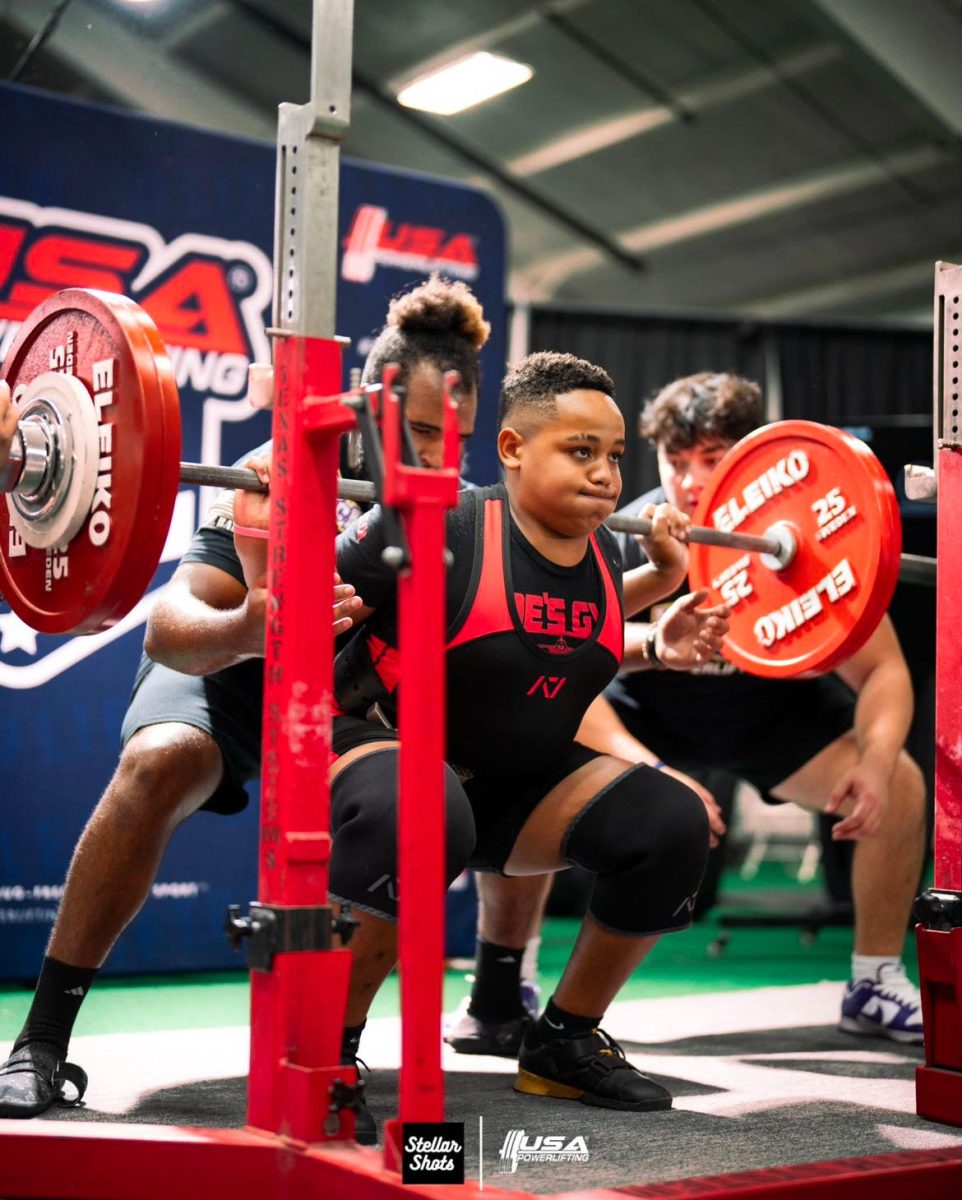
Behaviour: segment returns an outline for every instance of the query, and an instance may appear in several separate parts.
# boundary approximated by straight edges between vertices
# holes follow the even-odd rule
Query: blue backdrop
[[[24,316],[48,294],[67,286],[95,286],[128,294],[151,312],[168,344],[180,387],[185,459],[231,462],[269,436],[269,417],[251,413],[244,400],[248,361],[270,361],[263,329],[270,319],[275,148],[259,141],[236,139],[0,83],[0,361]],[[74,843],[117,761],[120,731],[151,593],[132,615],[109,634],[73,639],[34,635],[0,604],[0,978],[35,978]],[[470,282],[492,324],[492,337],[483,354],[482,398],[468,476],[482,484],[497,477],[494,438],[498,386],[505,358],[504,290],[505,236],[502,217],[488,196],[465,186],[347,161],[341,171],[338,332],[353,339],[345,367],[360,365],[393,294],[436,268]],[[227,903],[249,901],[255,894],[256,799],[242,816],[224,819],[200,813],[177,831],[150,899],[112,955],[107,969],[120,972],[240,966],[220,931]],[[206,501],[195,489],[183,488],[153,590],[169,578]]]

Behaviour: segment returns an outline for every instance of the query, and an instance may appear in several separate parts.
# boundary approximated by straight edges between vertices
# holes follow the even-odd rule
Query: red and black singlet
[[[540,771],[568,752],[586,708],[614,676],[622,659],[623,637],[620,558],[615,540],[604,527],[591,536],[585,558],[576,567],[561,567],[546,560],[524,538],[511,517],[504,487],[498,486],[461,493],[459,507],[448,516],[447,539],[455,561],[447,576],[447,617],[448,759],[475,774],[510,776]],[[376,701],[392,720],[398,676],[394,573],[380,562],[385,537],[377,508],[358,521],[338,541],[338,571],[376,611],[336,657],[335,688],[341,710],[361,716]]]

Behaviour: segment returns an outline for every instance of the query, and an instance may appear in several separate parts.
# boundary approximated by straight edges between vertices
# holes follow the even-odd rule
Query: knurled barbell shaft
[[[185,483],[249,491],[264,494],[269,490],[252,469],[184,462],[180,464],[180,480]],[[734,533],[703,526],[692,526],[687,533],[687,541],[728,547],[778,557],[783,543],[775,536]],[[936,559],[904,553],[901,559],[900,579],[906,582],[935,585]],[[367,481],[338,478],[337,489],[340,498],[371,504],[375,499],[374,485]],[[604,522],[612,531],[644,535],[651,531],[651,521],[646,518],[614,515]],[[5,488],[0,480],[0,490],[16,490],[16,486]]]
[[[194,463],[180,463],[180,480],[186,483],[249,491],[263,494],[269,491],[251,468],[236,468]],[[783,540],[773,535],[760,536],[735,533],[704,527],[692,527],[687,532],[687,540],[770,555],[783,564],[791,557]],[[6,477],[0,477],[0,490],[24,492],[28,469],[28,446],[31,438],[44,438],[43,423],[29,420],[21,423]],[[340,498],[363,502],[375,500],[373,484],[338,478],[338,494]],[[613,516],[605,523],[614,531],[645,535],[652,531],[649,519]],[[49,456],[50,451],[49,440],[44,440],[44,449]],[[15,473],[14,463],[23,464]]]
[[[702,526],[691,526],[684,537],[685,541],[747,550],[752,552],[771,555],[777,557],[783,548],[780,540],[774,536],[762,535],[739,534]],[[605,520],[604,524],[612,531],[643,535],[649,534],[653,525],[648,518],[619,516],[615,515]]]
[[[936,576],[937,560],[931,557],[907,553],[903,553],[900,560],[899,581],[904,582],[932,586],[936,585]]]
[[[182,482],[267,493],[268,489],[253,470],[246,468],[229,468],[203,464],[181,463],[181,478]],[[777,557],[784,544],[774,536],[734,533],[703,526],[692,526],[687,533],[687,541],[723,546]],[[936,562],[934,558],[904,553],[901,557],[900,579],[905,582],[935,586]],[[371,482],[338,478],[338,494],[341,498],[370,503],[376,498]],[[651,521],[645,518],[614,515],[603,522],[611,531],[645,535],[651,531]]]
[[[234,468],[183,462],[179,473],[182,482],[265,493],[269,490],[250,468]],[[694,526],[688,530],[687,540],[745,550],[777,556],[783,546],[776,537],[733,533],[708,527]],[[338,478],[338,495],[342,498],[365,502],[374,502],[375,496],[373,483]],[[612,516],[604,522],[613,531],[644,535],[650,533],[652,526],[650,519],[638,517]]]
[[[214,465],[181,462],[180,467],[180,480],[185,483],[247,491],[264,494],[270,489],[261,482],[256,472],[249,468],[231,468]],[[339,477],[337,481],[338,496],[343,499],[370,503],[375,500],[374,486],[370,482]]]

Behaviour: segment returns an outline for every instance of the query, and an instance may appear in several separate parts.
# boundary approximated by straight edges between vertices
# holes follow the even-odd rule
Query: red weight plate
[[[732,605],[731,629],[725,640],[724,656],[746,671],[771,678],[818,675],[833,670],[865,643],[887,610],[898,576],[901,552],[901,527],[896,496],[884,469],[865,444],[842,431],[810,422],[791,420],[759,428],[733,447],[712,473],[693,516],[693,522],[739,533],[764,534],[779,521],[789,523],[798,546],[792,564],[777,572],[756,553],[692,543],[689,576],[692,588],[709,588],[713,601]]]
[[[0,591],[23,621],[44,633],[89,633],[107,629],[121,619],[143,595],[158,564],[172,516],[178,486],[181,438],[179,401],[169,357],[151,320],[134,302],[120,295],[70,288],[49,298],[26,319],[5,360],[3,375],[14,391],[50,369],[72,374],[83,382],[98,413],[100,472],[88,519],[66,547],[43,550],[24,546],[10,526],[7,504],[0,504]]]

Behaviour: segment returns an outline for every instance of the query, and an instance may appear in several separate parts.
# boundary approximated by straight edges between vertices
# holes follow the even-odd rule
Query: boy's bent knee
[[[397,914],[397,753],[394,749],[373,752],[354,760],[334,780],[331,791],[331,827],[334,838],[330,870],[330,889],[332,896],[378,916],[395,919]],[[450,884],[463,870],[474,847],[475,827],[469,803],[455,772],[445,767],[446,847],[446,884]]]
[[[595,872],[597,877],[588,912],[601,924],[614,931],[638,936],[682,928],[690,923],[695,898],[707,861],[709,834],[707,814],[699,797],[681,782],[642,765],[622,775],[593,799],[571,824],[562,848],[568,862]]]

